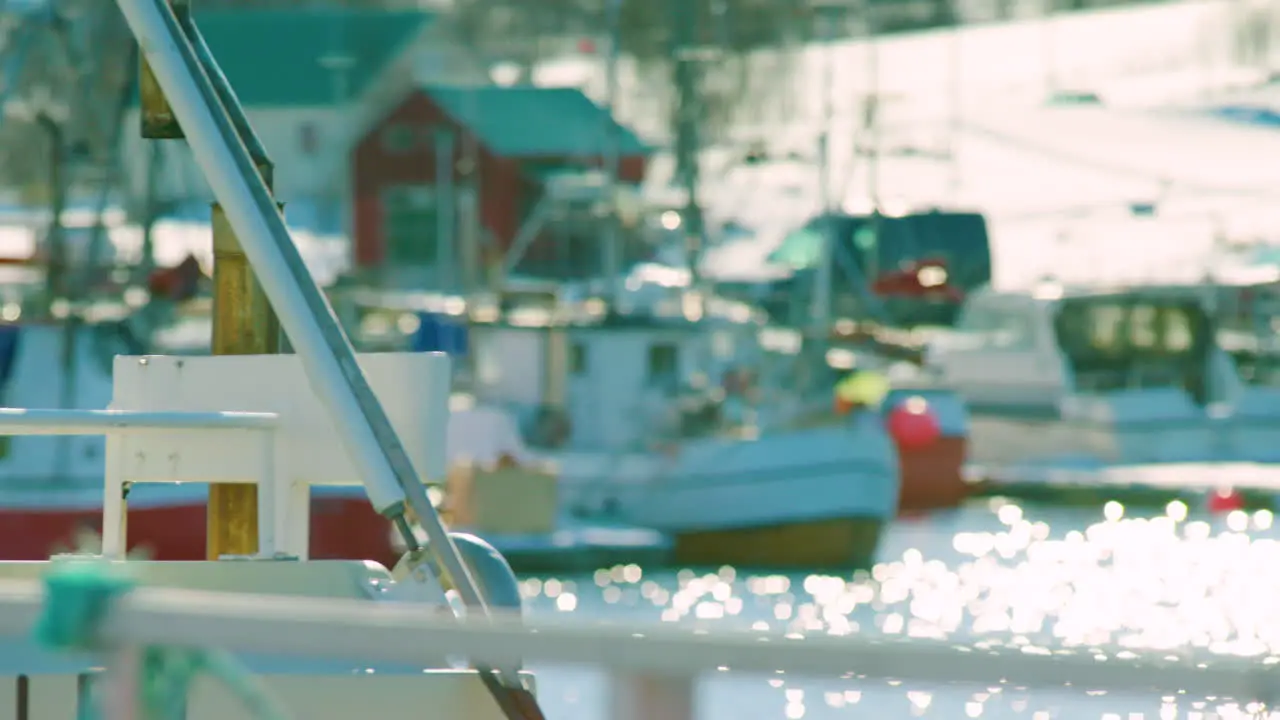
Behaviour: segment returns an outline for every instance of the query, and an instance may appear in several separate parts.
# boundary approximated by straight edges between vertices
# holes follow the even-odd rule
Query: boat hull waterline
[[[868,413],[837,425],[763,434],[757,439],[709,438],[685,441],[667,455],[644,452],[624,455],[565,454],[557,458],[565,488],[565,499],[574,514],[601,517],[659,530],[673,537],[673,559],[677,565],[791,568],[864,568],[874,556],[880,528],[897,514],[899,491],[897,452],[878,415]]]

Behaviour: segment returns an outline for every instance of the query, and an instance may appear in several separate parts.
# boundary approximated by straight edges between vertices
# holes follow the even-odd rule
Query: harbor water
[[[1269,510],[1212,514],[1177,501],[1162,509],[1131,509],[1114,502],[1095,509],[1040,508],[993,500],[894,524],[882,543],[881,561],[871,572],[841,577],[822,575],[759,575],[724,567],[717,573],[647,572],[636,566],[616,567],[581,576],[523,578],[523,589],[533,615],[571,614],[585,620],[669,623],[708,628],[749,628],[787,632],[933,638],[980,647],[1089,648],[1102,663],[1139,648],[1175,651],[1192,648],[1264,659],[1280,654],[1280,615],[1274,608],[1280,593],[1280,536]],[[699,678],[696,694],[699,720],[867,718],[926,718],[1159,720],[1200,720],[1267,717],[1267,708],[1208,697],[1123,695],[1068,689],[1048,691],[1022,688],[876,682],[847,679],[749,675],[713,670]],[[535,667],[546,714],[559,720],[601,720],[608,717],[608,674],[603,668]]]

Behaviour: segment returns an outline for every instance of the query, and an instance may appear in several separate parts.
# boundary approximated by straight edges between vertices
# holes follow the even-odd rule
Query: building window
[[[454,149],[456,155],[458,139],[451,129],[446,126],[428,125],[418,129],[418,136],[423,145],[430,148],[434,151],[440,149],[442,145],[446,145]]]
[[[383,149],[390,153],[401,154],[413,150],[418,140],[417,134],[411,126],[399,123],[393,123],[386,127],[381,134]]]
[[[570,369],[570,373],[574,375],[584,375],[588,370],[588,353],[586,345],[580,342],[576,342],[571,344],[569,363]]]
[[[433,264],[437,257],[437,195],[432,185],[408,185],[388,188],[382,192],[384,226],[388,261],[395,265],[420,266]]]
[[[672,379],[678,375],[678,354],[676,346],[670,343],[657,343],[650,347],[648,355],[648,375],[651,380],[666,379]]]
[[[315,122],[304,122],[299,129],[299,140],[301,152],[306,155],[315,155],[319,149],[319,132]]]

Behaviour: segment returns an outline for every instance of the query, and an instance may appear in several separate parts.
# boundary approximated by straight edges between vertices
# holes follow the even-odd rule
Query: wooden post
[[[214,203],[212,218],[214,252],[212,353],[218,355],[273,354],[280,351],[280,329],[278,321],[220,205]],[[254,484],[212,484],[209,488],[207,511],[207,558],[212,561],[227,555],[252,555],[258,553],[258,487]]]
[[[141,136],[145,139],[157,140],[164,139],[184,139],[185,135],[176,118],[146,59],[142,56],[140,64],[139,87]],[[191,0],[169,0],[169,4],[180,21],[186,21],[191,11]]]

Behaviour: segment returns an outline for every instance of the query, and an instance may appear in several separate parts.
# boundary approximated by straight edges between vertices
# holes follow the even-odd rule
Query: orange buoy
[[[941,429],[937,416],[923,397],[914,396],[908,398],[893,408],[887,419],[887,427],[890,435],[902,449],[917,449],[930,445],[941,436]]]

